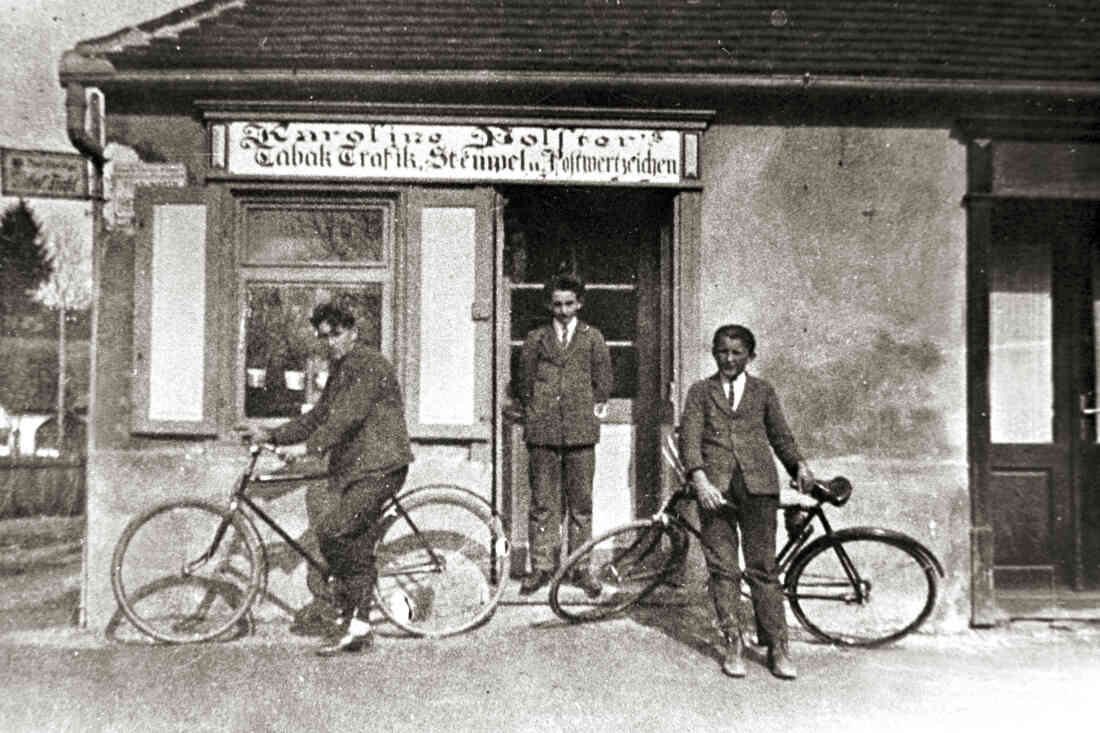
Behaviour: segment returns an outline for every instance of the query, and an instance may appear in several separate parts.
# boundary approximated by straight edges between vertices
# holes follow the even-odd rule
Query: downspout
[[[85,502],[84,513],[85,521],[79,604],[77,610],[76,625],[80,628],[87,627],[88,581],[89,572],[88,513],[87,468],[94,441],[94,429],[96,393],[95,385],[98,324],[95,314],[100,298],[102,217],[103,193],[95,183],[89,182],[93,189],[92,202],[93,310],[90,359],[88,420],[91,424],[87,432],[88,444],[85,449],[84,473],[85,477]],[[75,82],[67,82],[66,86],[66,126],[68,137],[76,149],[93,163],[95,177],[101,179],[106,160],[103,147],[87,131],[85,125],[87,107],[84,86]]]
[[[91,160],[100,174],[105,161],[104,151],[98,140],[93,139],[85,128],[85,123],[87,107],[84,88],[81,84],[69,81],[66,85],[66,125],[68,137],[76,149],[83,155]]]

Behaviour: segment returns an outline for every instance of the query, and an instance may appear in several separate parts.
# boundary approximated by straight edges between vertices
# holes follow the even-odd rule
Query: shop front
[[[1095,108],[1100,87],[1051,65],[1048,85],[1012,75],[1041,72],[1004,64],[995,47],[942,52],[976,67],[954,77],[950,69],[911,69],[902,53],[886,71],[858,65],[803,75],[803,45],[782,45],[801,24],[833,22],[832,13],[801,14],[797,8],[744,18],[748,35],[759,24],[768,65],[748,68],[703,52],[724,16],[699,5],[655,2],[653,12],[668,13],[666,25],[617,6],[614,16],[661,53],[630,56],[629,35],[599,34],[590,42],[621,66],[609,70],[576,49],[549,59],[517,40],[506,62],[487,52],[473,61],[458,46],[418,56],[413,41],[437,37],[431,29],[451,23],[488,49],[530,25],[511,14],[484,33],[446,13],[422,11],[421,25],[389,25],[380,47],[355,45],[355,54],[310,45],[348,42],[341,34],[300,34],[263,12],[265,0],[199,3],[192,11],[79,45],[61,61],[69,96],[69,135],[94,164],[102,187],[95,244],[96,323],[94,336],[83,621],[109,629],[117,617],[109,581],[110,554],[125,522],[144,507],[172,496],[223,496],[247,459],[239,435],[307,411],[323,387],[329,367],[306,320],[316,303],[337,300],[355,312],[362,336],[394,361],[402,381],[415,456],[409,486],[448,482],[472,490],[498,508],[511,537],[513,574],[527,566],[527,459],[511,389],[524,334],[546,316],[541,283],[568,270],[588,282],[582,317],[603,331],[612,355],[615,385],[596,451],[595,531],[649,512],[669,488],[659,442],[675,427],[689,385],[712,371],[712,331],[726,322],[747,324],[758,336],[753,371],[775,384],[804,453],[819,476],[847,475],[857,488],[835,524],[886,526],[913,535],[935,551],[947,571],[930,630],[980,626],[1020,615],[1097,614],[1095,277],[1100,161]],[[300,561],[273,562],[263,615],[288,616],[310,600]],[[270,511],[308,543],[308,492],[314,487],[269,498]],[[909,38],[913,19],[890,9],[867,38]],[[572,10],[547,18],[546,39],[573,38]],[[945,22],[986,24],[967,7]],[[401,26],[410,38],[408,56],[389,38]],[[277,24],[287,47],[263,45]]]

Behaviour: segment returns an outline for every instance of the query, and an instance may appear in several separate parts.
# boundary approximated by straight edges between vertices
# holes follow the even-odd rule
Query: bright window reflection
[[[1053,441],[1052,307],[1049,245],[1044,242],[999,241],[993,263],[990,311],[990,424],[992,441],[998,443],[1045,443]]]

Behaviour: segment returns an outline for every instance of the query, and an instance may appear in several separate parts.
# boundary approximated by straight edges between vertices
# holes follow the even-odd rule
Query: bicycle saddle
[[[819,502],[826,502],[839,507],[846,503],[850,497],[853,490],[851,482],[843,476],[838,476],[826,481],[816,480],[810,494]]]

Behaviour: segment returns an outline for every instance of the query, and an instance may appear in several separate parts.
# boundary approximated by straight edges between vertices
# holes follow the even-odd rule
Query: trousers
[[[592,519],[592,494],[595,463],[595,450],[593,445],[570,446],[566,447],[534,445],[528,444],[530,486],[529,531],[532,570],[554,570],[558,564],[561,542],[561,530],[563,507],[568,516],[567,549],[573,551],[591,537]]]
[[[330,486],[325,494],[314,525],[320,551],[334,580],[336,600],[348,618],[357,608],[359,617],[367,618],[377,573],[374,546],[376,542],[380,516],[387,500],[398,492],[404,484],[409,468],[405,466],[393,471],[370,474],[341,488]]]
[[[742,632],[739,610],[741,579],[745,579],[750,589],[758,637],[765,646],[787,642],[787,628],[782,591],[778,582],[778,573],[775,561],[778,497],[771,495],[754,495],[747,492],[742,475],[737,471],[730,483],[726,505],[712,512],[699,508],[705,559],[709,575],[708,590],[715,608],[718,626],[726,636]],[[745,561],[745,572],[741,570],[738,552],[739,540]]]

